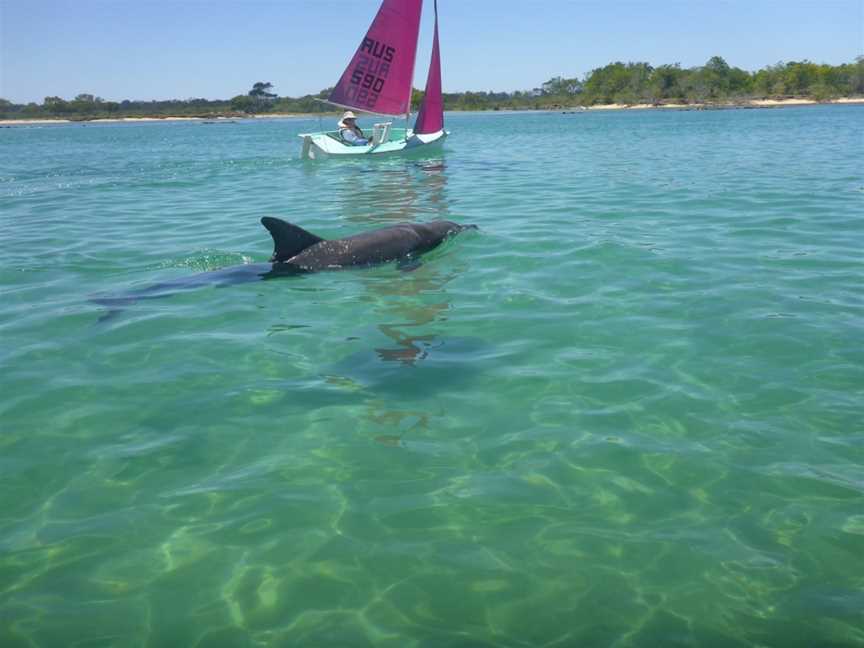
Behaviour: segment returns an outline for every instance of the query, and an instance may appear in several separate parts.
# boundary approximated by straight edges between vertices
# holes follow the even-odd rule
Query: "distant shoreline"
[[[674,103],[660,104],[605,104],[586,107],[589,110],[624,110],[663,109],[690,110],[770,108],[811,105],[856,104],[864,105],[864,97],[845,97],[831,100],[818,101],[813,99],[801,99],[797,98],[785,99],[753,99],[734,102],[701,103],[683,104]],[[578,108],[562,108],[562,110],[582,110]]]
[[[658,104],[604,104],[585,107],[577,105],[573,106],[564,105],[541,109],[534,109],[498,111],[492,110],[466,111],[451,111],[455,112],[580,112],[614,110],[697,110],[775,108],[815,105],[864,105],[864,97],[844,97],[836,99],[821,101],[810,99],[757,99],[729,102],[680,104],[676,103]],[[110,118],[82,118],[73,120],[60,118],[20,119],[0,119],[0,126],[63,124],[74,123],[120,123],[174,121],[228,122],[240,119],[268,119],[292,117],[321,118],[330,117],[332,113],[269,113],[263,114],[239,116],[235,114],[228,116],[217,115],[206,117],[168,116],[126,117]]]

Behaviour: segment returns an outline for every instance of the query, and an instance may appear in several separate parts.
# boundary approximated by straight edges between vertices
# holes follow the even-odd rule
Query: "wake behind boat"
[[[422,4],[422,0],[383,0],[376,16],[351,61],[328,98],[330,104],[375,115],[410,118],[412,86]],[[436,0],[434,6],[435,16],[434,39],[424,98],[413,128],[392,129],[392,121],[375,124],[367,145],[354,145],[346,141],[339,130],[302,134],[302,159],[319,159],[337,155],[351,156],[426,151],[440,145],[449,133],[444,130],[438,27],[437,4]]]

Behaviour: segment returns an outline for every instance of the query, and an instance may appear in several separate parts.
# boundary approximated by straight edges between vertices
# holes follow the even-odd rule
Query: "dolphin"
[[[324,271],[364,267],[397,261],[402,270],[412,270],[419,266],[418,256],[435,248],[451,236],[468,229],[477,229],[477,225],[461,225],[451,221],[441,220],[418,224],[402,223],[339,239],[326,240],[296,225],[274,217],[263,217],[261,223],[273,237],[274,251],[268,262],[233,266],[156,284],[116,297],[96,297],[90,301],[110,309],[99,321],[103,321],[117,314],[120,308],[142,299],[153,299],[209,285],[223,286]]]
[[[265,217],[260,220],[274,239],[274,251],[269,263],[275,264],[286,264],[302,272],[308,272],[383,264],[391,261],[404,260],[434,249],[450,236],[466,229],[476,229],[475,225],[464,226],[450,221],[441,220],[420,224],[403,223],[339,239],[326,240],[312,234],[300,227],[273,217]]]

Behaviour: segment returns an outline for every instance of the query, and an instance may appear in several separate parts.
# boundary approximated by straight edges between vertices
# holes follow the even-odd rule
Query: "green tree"
[[[256,82],[253,86],[248,95],[255,103],[254,107],[245,111],[248,112],[265,112],[272,110],[274,101],[278,95],[274,93],[269,92],[273,87],[272,83],[268,82]]]
[[[583,103],[589,104],[618,102],[631,104],[647,98],[651,95],[650,82],[654,69],[650,64],[643,62],[629,63],[615,62],[602,68],[598,68],[589,73],[584,83],[584,94]]]
[[[564,98],[576,95],[583,91],[583,83],[576,78],[566,78],[559,76],[550,79],[542,84],[540,90],[542,95],[547,95]]]
[[[707,97],[714,99],[726,97],[729,92],[729,85],[730,67],[726,61],[720,56],[713,56],[705,65],[699,73],[701,78],[700,79]]]
[[[738,97],[749,96],[752,91],[752,77],[748,72],[736,67],[729,69],[727,80],[728,80],[727,89],[730,95]]]
[[[629,63],[626,68],[629,77],[628,90],[622,94],[630,98],[630,103],[634,103],[647,99],[649,95],[649,82],[654,69],[650,64],[643,62]]]
[[[758,71],[753,77],[751,84],[752,90],[757,96],[766,97],[785,94],[785,85],[783,78],[786,63],[780,62],[775,65],[766,67]]]
[[[62,114],[70,112],[70,108],[69,103],[57,96],[49,96],[44,98],[43,103],[43,109],[52,114]]]
[[[797,95],[806,95],[809,93],[811,86],[815,84],[818,79],[819,73],[818,66],[807,60],[800,62],[789,62],[786,66],[784,74],[784,80],[786,92]]]
[[[249,91],[248,96],[261,100],[275,99],[278,95],[274,93],[268,92],[273,88],[273,84],[269,82],[256,82],[251,90]]]
[[[628,86],[629,78],[626,67],[623,62],[616,62],[591,71],[586,79],[584,85],[586,103],[612,103],[616,96]]]
[[[847,68],[849,77],[848,92],[854,95],[860,95],[864,94],[864,56],[858,56],[856,60],[855,64],[850,64],[842,67]]]
[[[670,65],[661,65],[654,69],[648,81],[648,94],[647,98],[653,103],[663,100],[676,99],[683,99],[682,81],[685,75],[681,69],[679,63]]]
[[[412,88],[411,101],[411,106],[415,107],[415,108],[419,107],[422,102],[425,95],[425,91]]]
[[[231,109],[236,111],[248,113],[253,113],[258,105],[256,99],[248,95],[237,95],[230,100]]]

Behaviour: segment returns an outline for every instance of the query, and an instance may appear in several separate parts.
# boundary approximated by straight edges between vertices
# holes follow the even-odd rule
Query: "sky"
[[[70,99],[83,92],[114,101],[193,98],[224,99],[247,92],[255,81],[271,82],[280,96],[302,96],[335,84],[376,12],[381,0],[0,0],[0,97],[19,103],[40,102],[48,95]],[[711,56],[720,55],[731,65],[752,71],[779,61],[808,60],[837,65],[864,54],[864,0],[542,0],[438,0],[444,92],[530,90],[554,76],[579,77],[612,61],[647,61],[653,65],[676,63],[690,67],[704,64]],[[414,84],[424,87],[432,34],[432,3],[426,0]]]

